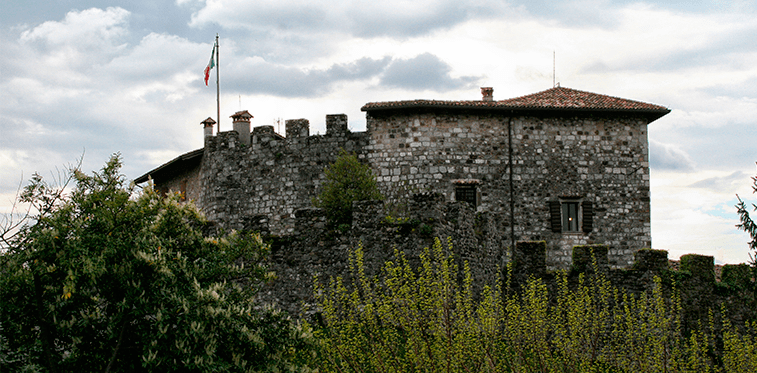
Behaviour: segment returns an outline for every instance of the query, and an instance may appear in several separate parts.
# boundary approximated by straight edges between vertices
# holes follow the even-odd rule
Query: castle
[[[663,106],[559,87],[508,100],[493,100],[493,88],[481,88],[482,100],[458,101],[421,100],[367,103],[361,110],[367,113],[366,132],[350,132],[346,114],[327,115],[325,135],[311,135],[307,119],[286,120],[286,136],[276,133],[271,125],[250,128],[251,113],[243,110],[232,115],[234,131],[213,134],[214,120],[206,118],[204,147],[182,155],[134,180],[140,184],[151,178],[160,191],[181,191],[186,198],[193,200],[209,219],[225,229],[261,229],[277,236],[297,234],[297,213],[306,214],[324,178],[323,168],[333,162],[344,148],[372,167],[387,204],[401,205],[420,193],[432,194],[445,203],[462,202],[486,224],[486,247],[506,259],[505,251],[519,241],[545,241],[549,268],[567,268],[571,262],[571,250],[575,245],[602,244],[609,246],[609,265],[622,268],[632,264],[635,251],[651,246],[648,142],[646,126],[671,111]]]
[[[491,88],[483,88],[481,101],[444,101],[422,100],[368,103],[362,108],[367,118],[367,131],[354,133],[348,130],[347,115],[327,115],[325,135],[311,135],[307,119],[286,120],[286,137],[274,132],[272,125],[250,129],[251,114],[244,110],[233,114],[234,131],[212,134],[213,119],[205,119],[205,147],[180,156],[134,180],[140,184],[152,178],[158,191],[182,191],[184,198],[193,200],[217,228],[260,231],[272,247],[267,267],[277,275],[257,292],[259,304],[271,304],[297,315],[315,314],[313,280],[325,284],[336,275],[350,279],[350,250],[362,245],[366,275],[378,275],[386,262],[400,253],[416,268],[421,248],[432,245],[435,239],[450,243],[457,263],[465,262],[472,280],[474,294],[503,275],[504,263],[512,264],[512,279],[519,284],[534,275],[554,287],[557,269],[566,269],[573,283],[584,273],[601,270],[616,287],[635,294],[651,291],[660,276],[666,293],[679,288],[686,327],[690,328],[724,305],[734,326],[754,316],[753,280],[748,265],[725,265],[722,270],[722,282],[716,282],[712,256],[690,255],[681,258],[680,271],[669,271],[667,252],[651,249],[649,177],[647,125],[670,112],[666,107],[560,87],[521,97],[495,102]],[[386,200],[353,202],[353,223],[348,230],[329,229],[323,209],[313,208],[310,200],[318,194],[324,167],[335,161],[342,149],[353,153],[372,168]],[[391,215],[401,210],[401,219]]]

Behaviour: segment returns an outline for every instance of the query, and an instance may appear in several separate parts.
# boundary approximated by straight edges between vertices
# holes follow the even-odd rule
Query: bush
[[[366,277],[361,247],[351,253],[349,263],[351,283],[340,277],[332,279],[327,287],[316,284],[316,298],[323,311],[324,327],[316,332],[322,340],[319,367],[324,372],[663,372],[754,371],[755,328],[751,326],[751,334],[741,335],[727,323],[723,326],[725,347],[722,357],[713,359],[714,331],[712,327],[685,335],[681,332],[680,301],[663,295],[659,277],[653,292],[635,297],[613,287],[599,270],[589,277],[580,275],[577,286],[569,286],[566,272],[559,273],[551,295],[547,285],[539,279],[530,278],[518,294],[502,287],[501,281],[485,286],[478,298],[472,294],[471,274],[466,263],[460,271],[454,260],[451,244],[445,249],[437,238],[433,247],[422,250],[420,268],[412,269],[402,253],[395,251],[395,260],[386,262],[380,277]],[[512,268],[508,266],[505,284],[509,284]]]
[[[334,163],[324,169],[326,179],[321,186],[321,192],[313,201],[314,206],[325,209],[327,219],[333,227],[345,224],[351,224],[352,218],[352,205],[353,201],[376,200],[384,200],[378,189],[375,178],[369,166],[360,163],[355,154],[350,154],[342,149],[340,154]]]

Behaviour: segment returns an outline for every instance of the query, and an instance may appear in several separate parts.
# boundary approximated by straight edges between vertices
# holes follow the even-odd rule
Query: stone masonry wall
[[[475,185],[478,204],[474,212],[481,213],[475,222],[475,231],[486,231],[487,245],[508,258],[507,249],[513,241],[544,240],[547,244],[547,266],[552,269],[570,267],[572,246],[598,243],[609,244],[609,264],[616,269],[632,264],[634,251],[651,246],[648,159],[647,120],[641,117],[534,115],[507,116],[501,112],[434,111],[394,111],[367,115],[367,132],[353,133],[348,130],[347,115],[327,115],[327,134],[311,136],[307,119],[286,120],[286,138],[274,132],[272,125],[253,128],[249,147],[240,142],[240,135],[233,131],[206,138],[196,201],[208,218],[224,229],[249,229],[254,216],[267,215],[270,232],[279,235],[292,233],[295,229],[295,210],[310,207],[324,177],[323,168],[335,160],[341,149],[355,153],[372,167],[380,188],[387,198],[386,211],[406,211],[411,203],[408,197],[421,192],[439,193],[443,201],[454,201],[456,184]],[[572,232],[553,232],[551,224],[549,202],[561,201],[592,202],[593,228]],[[512,147],[513,171],[514,222],[510,221],[509,147]]]
[[[296,228],[292,235],[269,237],[273,249],[267,265],[277,277],[258,293],[260,304],[272,304],[287,311],[295,317],[311,314],[318,311],[314,304],[313,285],[316,280],[326,286],[332,278],[342,277],[347,284],[351,280],[348,262],[350,251],[362,246],[366,276],[379,275],[386,261],[394,260],[395,250],[404,254],[413,269],[419,267],[421,249],[432,245],[438,238],[446,249],[450,243],[457,264],[468,263],[472,277],[474,294],[478,294],[484,285],[492,285],[504,274],[507,263],[512,261],[512,285],[517,288],[533,277],[543,279],[554,291],[557,272],[549,270],[547,263],[549,254],[546,241],[519,241],[513,251],[490,245],[486,228],[487,212],[474,213],[468,203],[445,201],[439,193],[421,193],[413,196],[404,219],[386,219],[384,202],[376,201],[354,202],[353,227],[345,232],[328,230],[323,209],[305,208],[296,211]],[[572,265],[566,268],[570,285],[576,286],[580,274],[602,273],[616,287],[631,294],[650,293],[655,285],[655,276],[660,277],[664,293],[669,296],[674,287],[680,291],[685,327],[693,327],[707,318],[711,309],[719,318],[720,304],[726,305],[727,315],[736,326],[755,316],[754,282],[746,265],[724,267],[722,282],[716,282],[713,266],[714,262],[711,256],[690,255],[682,257],[679,271],[670,270],[666,251],[646,249],[639,250],[634,255],[633,266],[614,270],[609,263],[609,245],[584,245],[571,248]]]
[[[351,133],[347,128],[347,115],[327,115],[327,133],[323,135],[309,135],[309,122],[304,119],[286,121],[286,138],[275,133],[272,126],[260,126],[252,129],[250,147],[240,143],[240,136],[236,131],[223,132],[216,136],[206,138],[200,182],[201,192],[197,202],[210,220],[216,222],[224,229],[250,229],[246,226],[249,216],[261,214],[268,216],[270,231],[275,234],[291,233],[294,229],[294,210],[311,206],[311,201],[324,177],[323,172],[324,167],[335,161],[341,149],[361,155],[368,141],[366,133]]]
[[[489,212],[496,226],[496,238],[502,246],[510,246],[509,136],[508,125],[512,126],[513,172],[515,203],[515,240],[545,240],[548,245],[548,265],[552,268],[566,268],[570,264],[572,246],[599,242],[609,244],[611,266],[622,267],[632,264],[634,251],[651,246],[647,126],[647,119],[592,116],[581,117],[547,116],[516,116],[511,118],[501,113],[468,112],[436,110],[369,115],[367,121],[370,142],[364,154],[377,174],[380,187],[390,201],[401,202],[407,194],[426,191],[441,192],[447,201],[454,200],[455,183],[476,182],[480,201],[477,210]],[[550,230],[550,214],[548,202],[562,199],[592,202],[594,207],[594,226],[591,232],[555,233]]]
[[[313,311],[313,285],[315,278],[327,285],[330,277],[342,276],[349,279],[349,252],[359,246],[363,248],[367,276],[379,275],[386,261],[394,260],[395,250],[404,254],[413,268],[419,267],[421,248],[433,246],[435,239],[439,239],[445,249],[451,248],[458,264],[469,263],[476,290],[498,277],[498,270],[505,265],[506,256],[505,249],[489,242],[482,213],[476,214],[466,202],[446,202],[440,193],[423,193],[412,196],[406,214],[399,218],[386,216],[387,206],[381,201],[354,202],[353,223],[351,229],[346,232],[327,230],[324,210],[315,208],[303,208],[295,211],[296,225],[294,232],[290,235],[271,237],[272,247],[269,269],[276,274],[276,279],[259,292],[260,304],[273,304],[295,315]]]
[[[200,173],[201,167],[197,167],[186,170],[170,179],[161,182],[158,190],[162,193],[167,193],[170,191],[182,193],[185,200],[197,200],[200,196]]]

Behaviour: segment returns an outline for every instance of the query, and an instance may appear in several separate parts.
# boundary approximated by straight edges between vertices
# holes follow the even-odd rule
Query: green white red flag
[[[204,71],[204,80],[207,87],[208,85],[208,81],[210,72],[215,66],[215,54],[216,46],[214,43],[213,49],[210,60],[207,66]]]

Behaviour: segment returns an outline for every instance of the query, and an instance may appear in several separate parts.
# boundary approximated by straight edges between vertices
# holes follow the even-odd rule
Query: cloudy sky
[[[503,0],[331,0],[327,1],[287,0],[5,0],[0,15],[0,166],[0,212],[7,213],[17,187],[35,171],[47,176],[84,155],[84,171],[98,170],[113,152],[121,152],[126,176],[132,179],[180,154],[202,146],[202,119],[216,117],[215,86],[204,87],[202,72],[208,62],[216,33],[220,34],[221,130],[231,130],[229,115],[242,108],[254,114],[253,125],[273,125],[277,119],[309,118],[312,133],[325,132],[325,114],[348,113],[352,131],[365,130],[365,119],[359,108],[366,102],[413,99],[480,99],[479,86],[493,86],[495,99],[505,99],[549,89],[553,84],[553,54],[557,81],[561,86],[664,105],[673,112],[650,125],[653,248],[669,250],[673,258],[692,252],[713,255],[717,261],[734,263],[748,260],[747,235],[737,231],[736,194],[753,202],[750,177],[755,175],[757,132],[757,4],[753,1],[730,0],[668,1],[584,0],[579,1]]]

